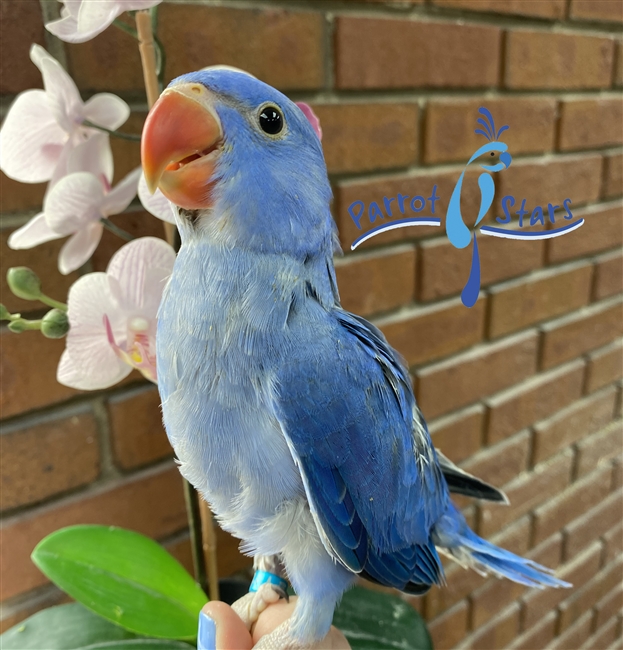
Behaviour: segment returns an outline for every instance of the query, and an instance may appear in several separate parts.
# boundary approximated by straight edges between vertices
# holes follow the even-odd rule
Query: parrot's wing
[[[302,476],[313,516],[327,550],[346,567],[382,583],[403,589],[438,582],[441,572],[438,556],[430,539],[430,529],[446,509],[447,490],[424,422],[416,405],[406,369],[379,331],[366,321],[341,310],[335,310],[318,326],[301,328],[300,344],[278,371],[274,410]]]

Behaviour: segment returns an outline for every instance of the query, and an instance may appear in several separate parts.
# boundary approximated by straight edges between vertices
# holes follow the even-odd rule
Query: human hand
[[[271,632],[291,616],[297,597],[291,597],[289,603],[281,601],[271,605],[261,613],[257,621],[249,632],[243,622],[229,605],[222,602],[214,601],[205,605],[199,616],[198,650],[251,650],[261,637]],[[319,650],[350,650],[350,645],[342,633],[333,626],[326,638],[315,646]]]

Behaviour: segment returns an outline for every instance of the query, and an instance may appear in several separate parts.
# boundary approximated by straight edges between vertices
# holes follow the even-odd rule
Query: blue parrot
[[[172,82],[149,113],[143,133],[142,154],[146,179],[153,192],[158,187],[178,207],[177,223],[182,243],[159,313],[157,340],[158,381],[166,430],[184,475],[206,498],[223,528],[242,540],[243,551],[254,556],[259,588],[234,606],[249,627],[265,605],[284,595],[282,577],[286,574],[299,597],[292,617],[259,642],[258,648],[313,648],[328,633],[336,604],[358,577],[418,595],[445,581],[438,551],[485,575],[496,575],[533,587],[568,587],[547,569],[478,538],[449,498],[449,485],[459,492],[501,500],[500,492],[461,472],[434,449],[425,421],[415,401],[405,363],[373,324],[341,308],[333,261],[339,247],[330,210],[331,191],[320,141],[303,112],[283,94],[246,73],[221,66],[181,76]]]

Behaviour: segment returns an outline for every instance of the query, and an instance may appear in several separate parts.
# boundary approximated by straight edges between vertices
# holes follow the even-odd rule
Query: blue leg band
[[[287,581],[282,578],[278,575],[273,573],[261,570],[257,570],[255,574],[249,589],[249,592],[257,592],[260,587],[261,586],[266,583],[270,583],[282,588],[285,592],[287,588]]]

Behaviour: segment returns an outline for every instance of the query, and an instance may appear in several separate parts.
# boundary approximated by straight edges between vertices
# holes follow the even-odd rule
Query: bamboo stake
[[[156,54],[155,50],[151,16],[148,10],[137,11],[135,17],[145,85],[148,103],[148,107],[151,108],[158,98],[160,93],[156,68]],[[166,238],[169,244],[173,244],[175,239],[175,228],[173,224],[165,222],[164,226]]]
[[[217,555],[217,539],[213,516],[205,500],[200,498],[200,508],[204,558],[207,566],[208,587],[208,591],[211,600],[219,600],[220,595],[219,590]]]
[[[207,588],[210,600],[219,600],[219,587],[218,578],[216,533],[212,514],[207,504],[189,484],[185,488],[192,544],[196,578],[203,588]],[[135,18],[146,91],[149,109],[157,101],[160,92],[156,67],[156,56],[152,20],[152,16],[148,10],[137,11]],[[169,244],[173,245],[177,236],[174,224],[164,222],[166,238]],[[198,545],[199,537],[202,537],[202,548],[203,554],[199,553]],[[197,525],[197,515],[200,521],[200,531]],[[205,585],[205,576],[207,568],[207,585]]]

